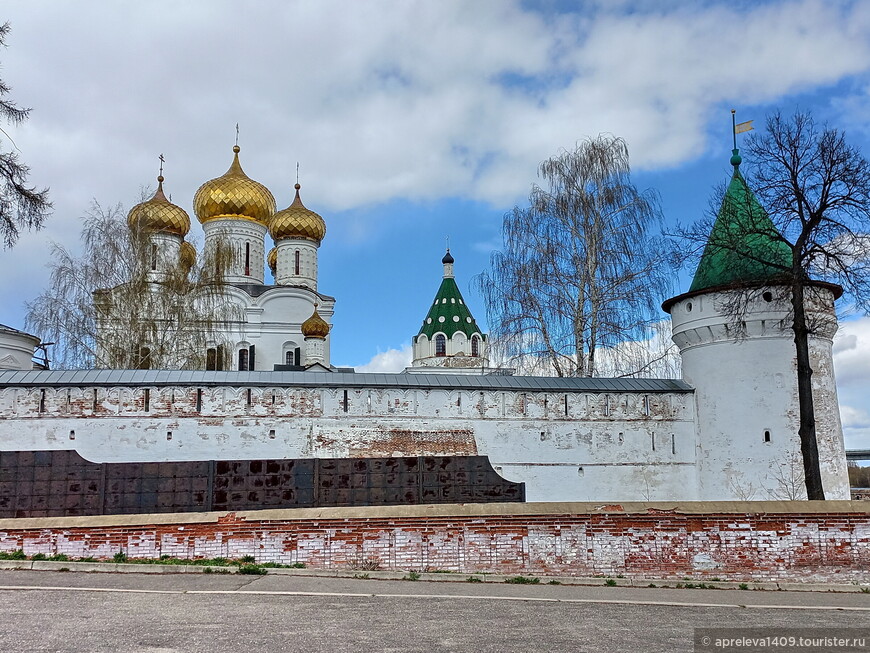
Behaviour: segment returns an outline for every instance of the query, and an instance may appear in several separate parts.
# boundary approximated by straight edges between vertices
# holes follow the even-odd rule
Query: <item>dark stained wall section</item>
[[[345,459],[305,459],[122,463],[91,463],[72,451],[0,452],[0,518],[180,512],[227,511],[275,508],[390,505],[440,503],[524,502],[525,484],[508,482],[496,473],[485,456]]]

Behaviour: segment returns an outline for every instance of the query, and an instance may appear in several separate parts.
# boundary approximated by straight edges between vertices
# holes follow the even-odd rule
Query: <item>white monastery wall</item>
[[[93,462],[279,458],[487,455],[498,472],[511,481],[525,482],[528,501],[696,499],[694,406],[691,393],[570,393],[460,390],[258,387],[71,387],[49,388],[8,387],[0,390],[0,450],[74,449]]]

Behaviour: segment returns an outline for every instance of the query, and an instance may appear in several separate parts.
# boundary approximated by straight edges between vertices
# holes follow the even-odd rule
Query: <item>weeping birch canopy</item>
[[[145,367],[164,369],[205,369],[207,348],[222,346],[238,310],[228,300],[224,272],[233,260],[230,248],[220,243],[207,251],[202,261],[191,260],[189,247],[156,278],[150,274],[152,251],[148,232],[128,228],[121,205],[105,207],[95,202],[84,217],[81,235],[82,255],[78,257],[58,242],[51,245],[50,282],[46,290],[27,305],[26,326],[45,342],[55,342],[53,367],[70,369],[82,368],[135,369]]]
[[[524,372],[553,373],[559,376],[586,376],[643,374],[655,370],[655,359],[668,359],[668,347],[655,353],[642,344],[656,341],[650,327],[659,320],[658,304],[668,292],[670,277],[660,236],[661,216],[655,192],[637,190],[630,181],[629,153],[625,140],[609,135],[600,135],[541,163],[538,172],[546,187],[533,186],[527,207],[516,207],[503,217],[503,249],[491,256],[491,268],[475,279],[485,301],[492,345],[503,362]]]

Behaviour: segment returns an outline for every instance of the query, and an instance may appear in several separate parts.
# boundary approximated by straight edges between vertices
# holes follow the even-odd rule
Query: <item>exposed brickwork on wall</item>
[[[616,576],[635,578],[719,578],[723,580],[784,580],[870,583],[870,514],[862,511],[818,513],[712,512],[704,514],[653,509],[624,513],[619,506],[596,507],[599,513],[583,512],[560,514],[535,513],[532,505],[529,514],[488,514],[425,515],[427,507],[417,508],[417,514],[363,515],[324,510],[322,517],[294,518],[294,511],[275,512],[200,516],[148,524],[146,515],[136,524],[111,523],[109,518],[98,518],[92,525],[58,526],[56,520],[28,520],[16,529],[14,519],[0,522],[0,551],[23,548],[26,554],[65,554],[72,557],[108,558],[122,549],[129,557],[238,557],[252,554],[259,562],[302,563],[312,568],[434,570],[474,573],[484,572],[533,575]]]

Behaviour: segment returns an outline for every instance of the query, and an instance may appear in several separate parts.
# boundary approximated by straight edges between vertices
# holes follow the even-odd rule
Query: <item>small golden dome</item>
[[[189,241],[184,241],[181,245],[179,255],[179,262],[182,268],[186,270],[192,268],[196,261],[196,256],[197,256],[195,247]]]
[[[326,226],[322,216],[306,208],[302,203],[299,191],[301,187],[297,182],[295,186],[296,192],[295,199],[289,207],[274,214],[269,223],[270,233],[275,241],[283,239],[301,239],[314,241],[319,244],[326,235]]]
[[[195,214],[200,223],[219,218],[234,218],[250,220],[268,226],[269,219],[275,212],[276,204],[272,193],[263,185],[249,178],[241,168],[238,155],[240,148],[234,145],[234,159],[228,171],[222,176],[206,182],[197,190],[193,202]]]
[[[190,219],[186,211],[180,207],[169,202],[163,191],[162,184],[164,180],[162,174],[158,178],[158,188],[152,198],[133,207],[128,214],[128,225],[131,230],[140,229],[147,232],[164,232],[184,237],[190,229]]]
[[[320,316],[317,310],[318,304],[315,302],[313,315],[301,324],[302,335],[306,337],[325,339],[329,332],[330,328],[329,324]]]
[[[273,247],[269,252],[267,256],[267,263],[274,277],[276,273],[277,263],[277,247]]]

